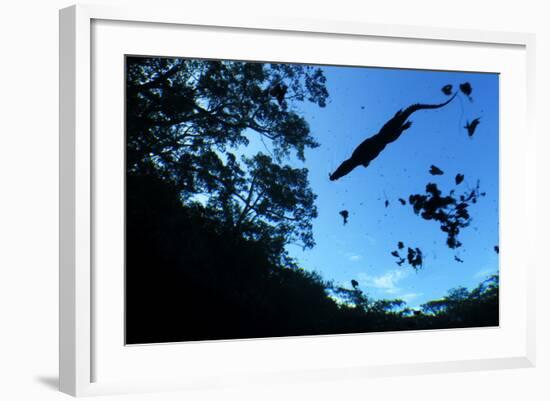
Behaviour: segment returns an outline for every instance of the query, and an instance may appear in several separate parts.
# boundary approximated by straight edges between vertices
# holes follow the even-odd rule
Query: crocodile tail
[[[457,93],[455,93],[451,98],[444,102],[439,104],[414,104],[405,109],[402,114],[408,118],[411,115],[415,112],[419,110],[432,109],[437,109],[443,107],[448,104],[456,97]]]

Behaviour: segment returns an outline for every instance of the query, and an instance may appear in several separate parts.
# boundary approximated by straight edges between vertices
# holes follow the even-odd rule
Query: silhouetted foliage
[[[297,169],[284,164],[284,160],[293,154],[303,161],[305,149],[319,146],[310,133],[308,123],[301,116],[287,107],[288,102],[310,101],[324,108],[328,94],[323,73],[319,68],[303,65],[186,59],[127,57],[127,170],[129,174],[157,176],[173,185],[180,191],[182,202],[188,207],[207,198],[204,213],[220,221],[246,238],[271,242],[275,257],[284,257],[284,244],[299,243],[306,248],[314,245],[310,220],[316,217],[315,196],[309,187],[307,169]],[[254,134],[265,144],[268,155],[260,153],[250,157],[239,156],[238,148],[249,144]]]
[[[177,187],[155,177],[127,175],[127,205],[126,334],[128,343],[139,343],[324,334],[498,325],[498,291],[493,291],[493,299],[486,290],[472,290],[466,308],[445,299],[428,303],[423,313],[414,313],[400,300],[372,300],[361,290],[359,281],[351,281],[352,288],[344,288],[325,281],[318,275],[293,266],[285,267],[271,260],[269,243],[245,238],[208,214],[206,208],[199,204],[183,206]]]
[[[478,327],[482,321],[482,326],[497,326],[499,323],[499,280],[498,275],[492,275],[481,283],[471,291],[463,287],[456,288],[449,291],[448,295],[438,300],[431,301],[421,306],[423,313],[429,316],[434,323],[445,325],[446,324],[456,327]]]
[[[285,103],[285,98],[288,88],[286,85],[279,83],[275,85],[269,90],[269,94],[275,98],[276,98],[280,106],[286,107]]]
[[[398,199],[398,200],[402,205],[406,205],[406,203],[405,199],[401,198]]]
[[[459,173],[455,177],[455,184],[458,185],[462,183],[464,179],[464,175]]]

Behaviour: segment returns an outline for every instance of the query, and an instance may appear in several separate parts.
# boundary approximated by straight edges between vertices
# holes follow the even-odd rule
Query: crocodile
[[[366,139],[356,147],[350,158],[341,163],[340,165],[329,177],[331,181],[335,181],[348,174],[357,167],[361,165],[367,167],[384,149],[389,144],[398,139],[400,135],[412,125],[412,121],[407,121],[410,116],[417,111],[422,110],[437,109],[443,107],[451,102],[456,97],[456,93],[445,102],[438,104],[414,104],[404,109],[399,110],[390,120],[385,123],[378,133]]]

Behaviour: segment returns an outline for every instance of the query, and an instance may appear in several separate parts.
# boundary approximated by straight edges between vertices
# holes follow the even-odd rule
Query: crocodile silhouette
[[[361,165],[367,167],[384,149],[389,144],[397,140],[402,133],[412,125],[412,122],[406,120],[415,112],[421,110],[437,109],[443,107],[451,102],[456,96],[456,92],[451,98],[444,102],[439,104],[414,104],[405,109],[400,110],[387,122],[383,126],[378,133],[364,140],[353,152],[350,158],[341,163],[340,165],[329,177],[331,181],[335,181],[351,172],[352,170]]]

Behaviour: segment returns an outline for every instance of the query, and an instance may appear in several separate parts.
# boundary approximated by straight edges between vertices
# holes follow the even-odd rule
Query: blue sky
[[[303,268],[319,272],[326,279],[350,288],[350,279],[357,280],[361,289],[374,298],[402,298],[412,307],[445,295],[448,289],[459,286],[472,288],[490,274],[498,271],[498,256],[493,249],[498,239],[498,75],[489,74],[350,67],[324,67],[330,99],[326,109],[309,104],[294,105],[308,121],[313,135],[322,146],[306,151],[306,161],[290,160],[290,164],[309,169],[311,187],[316,194],[319,216],[314,222],[315,248],[307,250],[289,244],[288,250]],[[411,205],[400,205],[398,198],[408,199],[409,194],[424,193],[427,182],[435,182],[444,194],[455,187],[454,178],[457,173],[465,174],[465,181],[456,188],[458,194],[474,188],[479,179],[480,189],[488,194],[470,207],[472,224],[460,232],[459,239],[464,245],[456,250],[449,249],[445,244],[446,237],[436,222],[425,220],[414,214]],[[331,182],[327,177],[342,161],[348,158],[359,143],[376,132],[398,110],[414,103],[439,103],[448,99],[440,90],[445,84],[452,84],[456,90],[459,84],[467,81],[473,86],[472,102],[461,94],[441,110],[417,111],[410,119],[414,123],[397,141],[389,145],[367,168],[359,167],[338,181]],[[390,253],[397,248],[398,241],[424,252],[424,268],[416,271],[406,263],[399,267]],[[464,124],[477,116],[482,119],[473,137],[468,137]],[[431,176],[428,171],[433,163],[446,173],[441,176]],[[348,225],[344,225],[339,211],[345,209],[350,213]],[[465,263],[459,263],[453,259],[458,255]],[[385,208],[386,199],[391,203]]]

